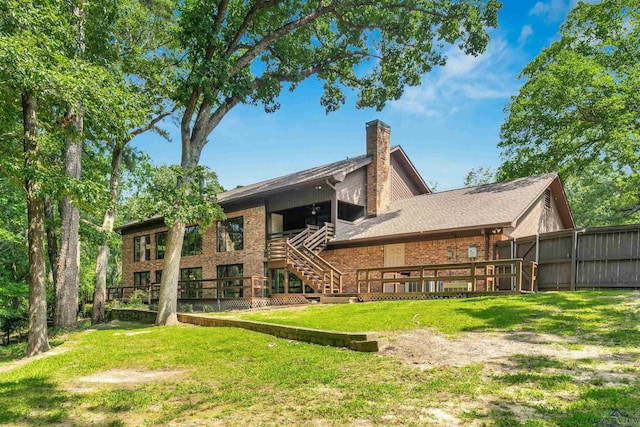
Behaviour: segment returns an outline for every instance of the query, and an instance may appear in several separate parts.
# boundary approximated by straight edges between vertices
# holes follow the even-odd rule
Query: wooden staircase
[[[334,227],[332,223],[325,223],[323,227],[308,226],[304,231],[289,239],[284,238],[269,240],[267,249],[268,261],[285,261],[286,266],[291,270],[307,285],[320,294],[342,293],[342,273],[318,255],[326,246],[329,239],[333,237]]]

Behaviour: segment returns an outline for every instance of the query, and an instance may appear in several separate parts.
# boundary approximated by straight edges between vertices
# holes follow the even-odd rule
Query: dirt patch
[[[510,370],[514,367],[513,356],[518,355],[536,355],[575,360],[584,359],[596,359],[609,354],[608,350],[602,347],[584,345],[575,350],[570,347],[575,344],[573,340],[552,335],[529,333],[463,333],[450,338],[428,329],[419,329],[408,332],[388,335],[391,343],[381,354],[398,357],[411,365],[427,369],[442,366],[465,366],[470,364],[479,363],[483,364],[489,371],[498,373]]]
[[[634,380],[640,367],[638,353],[631,350],[623,352],[619,349],[612,351],[611,347],[592,345],[578,345],[575,339],[555,335],[520,332],[494,333],[474,332],[458,334],[454,337],[446,336],[428,329],[420,329],[407,332],[388,335],[391,343],[380,355],[397,357],[414,367],[421,369],[451,366],[461,367],[471,364],[482,364],[486,375],[497,375],[514,373],[520,370],[528,371],[542,369],[549,373],[572,375],[582,382],[597,383],[604,386],[620,385]]]
[[[67,391],[78,393],[92,392],[109,385],[133,385],[164,380],[169,379],[173,380],[177,377],[184,375],[187,371],[177,370],[149,371],[145,370],[125,369],[112,369],[114,370],[104,371],[88,376],[78,378],[76,383],[66,388]]]
[[[94,383],[110,383],[114,384],[129,383],[138,383],[149,382],[171,378],[174,378],[179,375],[183,375],[186,371],[180,371],[176,370],[170,371],[151,371],[120,369],[115,369],[113,370],[98,373],[88,376],[79,378],[79,382]]]

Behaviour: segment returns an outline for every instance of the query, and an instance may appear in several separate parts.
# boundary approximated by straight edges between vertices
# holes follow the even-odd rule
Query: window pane
[[[150,271],[147,271],[143,272],[135,272],[134,275],[134,287],[137,288],[141,288],[145,289],[149,286],[150,282]]]
[[[364,207],[362,206],[352,204],[341,201],[338,201],[338,219],[344,220],[352,222],[360,218],[364,217]]]
[[[202,282],[200,281],[202,278],[202,267],[197,267],[193,268],[185,268],[180,270],[180,298],[202,298]]]
[[[145,235],[144,237],[143,235],[144,241],[144,252],[145,256],[144,260],[147,261],[151,259],[151,254],[150,256],[151,250],[151,246],[150,235]]]
[[[156,233],[156,259],[164,259],[166,248],[167,232],[166,231],[162,232]]]
[[[218,252],[223,252],[239,250],[243,250],[243,237],[244,233],[243,224],[243,217],[237,217],[218,222],[217,247]]]
[[[141,238],[139,235],[138,237],[134,237],[133,241],[134,251],[134,262],[136,262],[140,261],[141,251],[140,252],[141,244]]]
[[[240,278],[236,280],[229,280],[221,281],[220,285],[224,288],[223,295],[226,298],[243,297],[243,287],[242,289],[243,282]],[[217,266],[217,278],[236,277],[243,277],[243,264],[233,264],[231,265],[221,265]]]
[[[199,229],[199,225],[194,225],[192,226],[186,227],[185,232],[183,244],[182,256],[202,255],[202,236]]]

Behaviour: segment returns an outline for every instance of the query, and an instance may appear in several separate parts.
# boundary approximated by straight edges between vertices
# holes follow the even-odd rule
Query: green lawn
[[[224,314],[235,317],[266,322],[340,331],[401,331],[424,327],[433,328],[445,334],[454,334],[465,331],[525,331],[578,336],[589,342],[606,342],[611,344],[629,346],[640,346],[640,310],[640,292],[575,292],[571,293],[545,293],[525,295],[425,301],[392,301],[355,304],[313,305],[302,308]]]
[[[640,416],[640,359],[638,294],[574,293],[448,301],[397,302],[310,307],[306,309],[267,311],[243,316],[267,321],[343,330],[407,331],[427,326],[449,334],[471,331],[527,330],[574,337],[578,346],[587,344],[603,346],[608,350],[607,360],[536,357],[526,354],[514,355],[506,372],[493,373],[477,362],[466,366],[419,369],[392,357],[289,341],[253,332],[229,328],[207,328],[184,325],[160,328],[131,323],[113,323],[100,329],[75,333],[56,351],[67,350],[3,372],[23,347],[0,348],[0,425],[34,426],[247,425],[451,425],[454,421],[464,425],[590,426],[614,407]],[[614,364],[610,371],[629,374],[620,380],[597,376],[604,364]],[[161,374],[150,382],[142,378],[145,374]]]

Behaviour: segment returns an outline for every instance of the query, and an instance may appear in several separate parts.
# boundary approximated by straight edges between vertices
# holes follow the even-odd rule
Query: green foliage
[[[520,92],[505,109],[509,116],[501,129],[501,143],[504,161],[499,171],[499,178],[512,178],[557,170],[567,185],[569,197],[578,225],[587,225],[638,222],[640,218],[640,102],[637,89],[640,85],[640,25],[640,7],[636,0],[613,0],[594,4],[580,3],[571,11],[561,29],[561,38],[542,51],[520,74],[527,79]]]
[[[134,308],[139,308],[144,306],[148,301],[148,293],[141,289],[135,289],[132,293],[127,303],[127,307]]]
[[[216,202],[216,196],[220,191],[216,174],[205,167],[200,166],[187,170],[177,165],[157,167],[153,172],[149,181],[145,187],[139,189],[139,193],[128,200],[127,205],[128,215],[133,218],[148,218],[159,215],[164,217],[166,225],[170,225],[177,221],[188,223],[199,223],[204,229],[215,221],[224,217],[222,210]]]
[[[277,98],[285,86],[292,91],[306,78],[314,74],[324,82],[324,92],[320,101],[328,113],[337,109],[345,102],[345,89],[358,91],[358,107],[375,107],[380,111],[389,99],[398,99],[406,86],[419,86],[423,74],[446,62],[441,48],[446,44],[455,44],[467,54],[476,55],[483,52],[489,39],[486,28],[497,26],[497,13],[501,5],[497,0],[475,1],[388,0],[379,2],[341,0],[329,2],[308,1],[274,2],[224,2],[200,0],[189,0],[181,6],[177,37],[187,56],[189,74],[180,75],[177,96],[179,104],[188,106],[192,100],[202,97],[207,115],[213,110],[210,122],[213,129],[225,111],[237,103],[262,104],[267,112],[279,109]]]
[[[3,335],[2,340],[8,345],[12,333],[20,331],[26,327],[28,322],[28,285],[24,282],[15,282],[5,279],[3,274],[0,274],[0,330]]]
[[[21,188],[11,181],[5,178],[0,180],[0,330],[3,334],[3,340],[8,341],[8,337],[14,332],[19,331],[26,326],[28,319],[27,303],[28,299],[28,286],[26,282],[27,274],[26,225],[26,218],[24,214],[26,208]]]
[[[79,316],[86,319],[90,319],[92,315],[93,304],[87,303],[82,305],[82,308],[79,313]]]
[[[467,173],[464,179],[464,187],[472,187],[495,182],[496,173],[493,169],[488,167],[481,166],[477,168],[473,168],[469,171]]]

